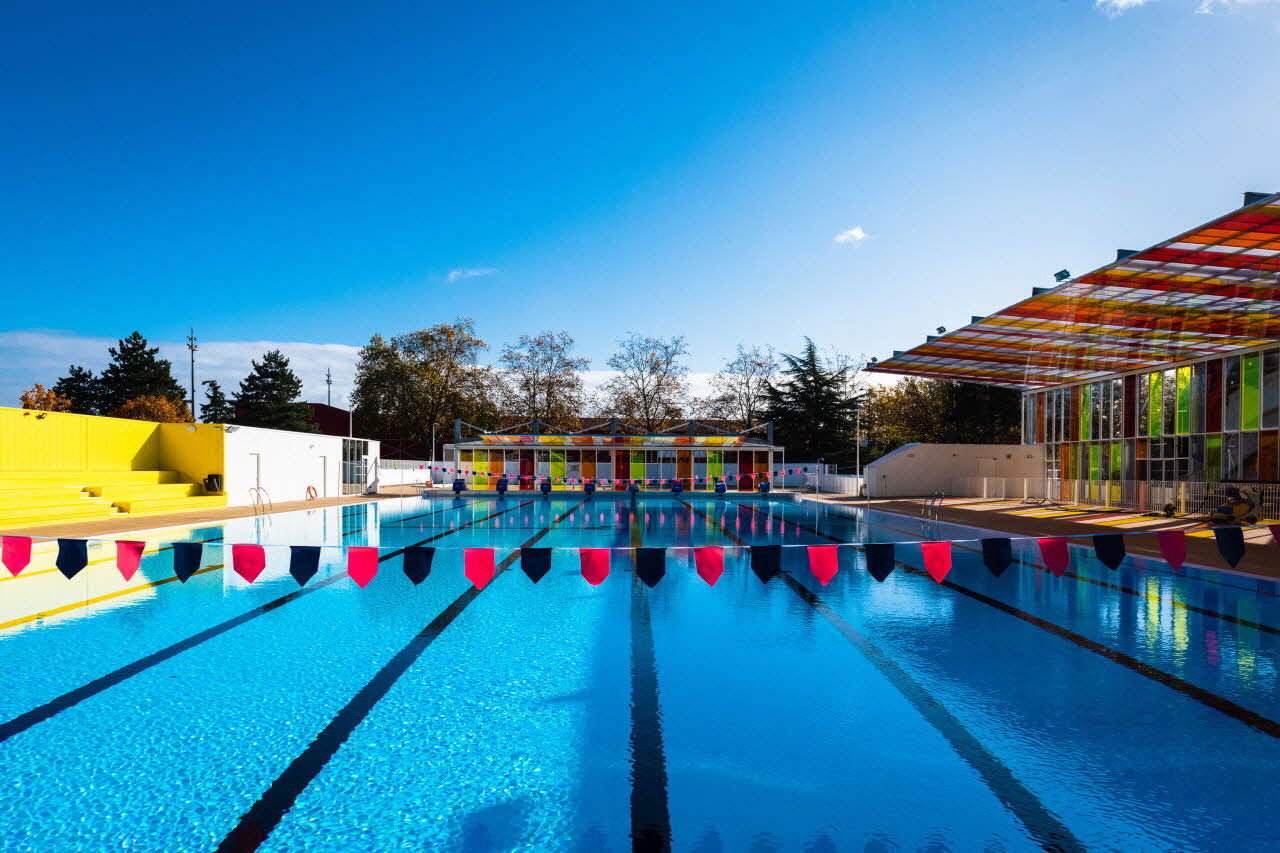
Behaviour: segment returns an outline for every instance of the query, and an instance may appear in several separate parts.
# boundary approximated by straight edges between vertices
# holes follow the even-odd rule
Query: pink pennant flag
[[[130,581],[138,569],[145,545],[144,541],[131,541],[117,540],[116,545],[116,557],[117,567],[124,580]]]
[[[234,571],[248,583],[253,583],[261,573],[265,566],[265,553],[263,547],[257,544],[232,544],[232,566]],[[359,584],[363,587],[364,583]]]
[[[600,585],[607,577],[609,573],[609,564],[610,554],[608,548],[584,548],[579,549],[581,573],[588,583],[594,586]]]
[[[1273,537],[1273,541],[1277,544],[1280,544],[1280,525],[1269,525],[1268,529],[1271,533]]]
[[[1180,570],[1186,560],[1186,543],[1185,532],[1181,530],[1159,531],[1156,535],[1161,554],[1173,570]],[[1274,536],[1278,525],[1271,528]]]
[[[838,572],[838,545],[825,545],[823,546],[808,546],[807,550],[811,572],[824,586],[828,584]]]
[[[483,589],[493,578],[495,574],[495,565],[494,550],[486,548],[466,548],[464,552],[464,573],[468,580],[478,589]]]
[[[709,586],[713,587],[721,576],[724,570],[724,547],[697,547],[693,549],[696,569],[697,573]]]
[[[952,568],[952,560],[951,543],[946,541],[939,542],[920,542],[923,558],[923,563],[927,572],[936,582],[941,583]]]
[[[29,537],[11,536],[3,536],[0,548],[0,560],[13,576],[18,575],[30,562],[32,541]]]
[[[1055,576],[1060,577],[1064,574],[1069,565],[1070,560],[1067,539],[1063,537],[1045,537],[1037,540],[1045,565]]]
[[[361,546],[347,547],[347,572],[359,587],[365,588],[378,572],[378,551],[377,547]]]

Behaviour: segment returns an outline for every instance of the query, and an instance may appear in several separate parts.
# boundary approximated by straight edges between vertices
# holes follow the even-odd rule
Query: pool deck
[[[1213,569],[1280,579],[1280,548],[1266,528],[1245,529],[1246,554],[1234,570],[1228,567],[1217,550],[1215,538],[1203,523],[1185,518],[1168,519],[1094,508],[1038,506],[1000,499],[948,498],[938,510],[939,521],[1003,532],[1013,536],[1087,536],[1092,534],[1157,532],[1163,530],[1187,529],[1187,563]],[[817,500],[829,503],[868,507],[875,510],[899,514],[913,522],[921,521],[922,499],[886,499],[872,500],[842,495],[818,495]],[[1154,535],[1132,535],[1125,538],[1126,551],[1131,554],[1162,558]],[[812,493],[802,493],[806,499],[815,499]]]

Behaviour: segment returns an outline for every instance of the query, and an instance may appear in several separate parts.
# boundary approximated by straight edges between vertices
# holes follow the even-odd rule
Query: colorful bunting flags
[[[1093,536],[1095,555],[1099,561],[1113,571],[1118,569],[1127,554],[1122,534],[1116,533],[1110,534],[1097,534]]]
[[[1245,546],[1242,528],[1233,526],[1214,527],[1213,529],[1219,552],[1227,563],[1234,568],[1244,556]]]
[[[994,577],[999,577],[1013,562],[1011,542],[1010,538],[998,537],[981,539],[981,545],[984,564]]]
[[[0,546],[0,560],[13,576],[17,575],[30,563],[32,542],[29,537],[3,536]]]
[[[262,546],[258,544],[233,544],[231,548],[232,552],[232,569],[249,584],[253,583],[265,568],[265,552]]]
[[[764,545],[750,547],[750,565],[753,572],[762,583],[766,583],[781,571],[781,555],[782,549],[780,545]]]
[[[492,549],[480,548],[466,548],[464,552],[464,574],[477,590],[481,590],[494,578],[495,570],[494,553]]]
[[[84,540],[59,538],[57,542],[58,552],[55,565],[67,579],[71,579],[85,567],[88,561],[87,550],[88,543]]]
[[[369,546],[353,546],[347,548],[347,573],[360,588],[366,587],[378,573],[378,548]]]
[[[863,546],[868,573],[878,582],[884,582],[895,568],[895,549],[893,543],[868,543]]]
[[[709,587],[714,587],[724,571],[724,547],[695,547],[693,551],[697,573]]]
[[[521,568],[530,580],[536,584],[550,571],[552,558],[552,548],[521,547]]]
[[[430,574],[436,549],[431,547],[417,546],[411,546],[404,549],[402,567],[403,572],[415,586],[423,582]]]
[[[654,587],[665,575],[666,548],[646,548],[642,547],[636,550],[636,575],[650,588]]]
[[[810,570],[823,586],[829,584],[838,571],[838,545],[824,545],[822,546],[808,546],[807,548]]]
[[[289,572],[299,586],[303,586],[317,573],[321,548],[317,546],[291,546]]]
[[[116,540],[116,562],[118,570],[126,582],[131,580],[139,567],[145,546],[145,541]]]
[[[1173,570],[1180,570],[1186,559],[1186,539],[1185,532],[1181,530],[1156,532],[1156,535],[1161,554]]]
[[[609,564],[610,554],[608,548],[584,548],[579,550],[581,573],[588,583],[594,586],[600,585],[607,577],[609,573]]]
[[[950,571],[952,567],[952,558],[951,543],[947,541],[920,542],[924,567],[926,571],[936,582],[941,583]]]
[[[1065,537],[1045,537],[1037,540],[1046,567],[1056,576],[1061,577],[1069,566],[1070,559],[1067,541]]]
[[[173,544],[174,571],[180,582],[185,583],[199,568],[202,556],[202,542],[177,542]]]

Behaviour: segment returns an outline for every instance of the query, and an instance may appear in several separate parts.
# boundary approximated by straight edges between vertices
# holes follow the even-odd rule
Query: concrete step
[[[180,482],[177,471],[139,470],[135,471],[0,471],[0,489],[59,486],[114,485],[139,485]]]
[[[128,500],[151,500],[200,496],[204,494],[203,487],[192,483],[173,483],[169,484],[125,485],[95,485],[87,487],[86,491],[91,495],[108,499],[113,502]]]
[[[116,501],[115,505],[124,511],[131,514],[157,512],[170,512],[226,506],[226,497],[222,495],[202,496],[156,499],[149,499]]]
[[[112,502],[101,498],[87,496],[82,492],[76,492],[69,495],[48,496],[42,495],[27,495],[15,496],[0,494],[0,509],[23,508],[37,508],[63,506],[77,506],[85,504],[100,504],[109,506]]]
[[[42,507],[12,507],[0,508],[0,521],[8,521],[14,519],[41,519],[49,521],[83,518],[107,518],[113,514],[113,508],[109,503],[85,501],[83,504]]]

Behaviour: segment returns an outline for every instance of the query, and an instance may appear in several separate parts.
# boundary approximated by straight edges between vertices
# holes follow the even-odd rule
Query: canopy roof
[[[1251,203],[1209,223],[1138,253],[1121,253],[1115,262],[1051,288],[1036,290],[1030,298],[925,343],[870,367],[870,371],[959,380],[1027,389],[1080,381],[1263,345],[1280,339],[1280,195],[1248,194]]]

